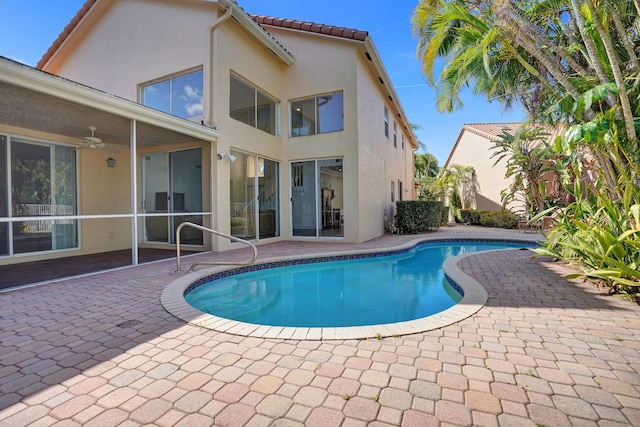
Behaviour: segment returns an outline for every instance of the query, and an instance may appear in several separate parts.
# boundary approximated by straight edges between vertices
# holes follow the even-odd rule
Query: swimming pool
[[[456,309],[456,304],[465,298],[466,290],[444,276],[442,266],[444,261],[455,256],[484,250],[528,247],[531,243],[484,241],[423,242],[400,250],[369,254],[359,254],[268,263],[224,271],[199,279],[187,287],[183,294],[185,300],[202,312],[208,313],[218,321],[227,320],[255,327],[303,328],[307,330],[358,327],[385,329],[384,325],[409,324],[436,316]]]

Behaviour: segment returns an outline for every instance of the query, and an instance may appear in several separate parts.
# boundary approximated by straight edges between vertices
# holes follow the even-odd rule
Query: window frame
[[[390,182],[390,198],[392,203],[396,202],[395,201],[395,183],[392,179]]]
[[[385,105],[384,110],[384,133],[385,137],[389,138],[389,110]]]
[[[292,139],[297,137],[317,135],[344,131],[344,91],[340,90],[301,98],[293,99],[289,100],[289,134]],[[320,98],[333,95],[340,94],[342,100],[341,127],[338,129],[327,131],[321,131],[320,126],[322,120],[321,117],[321,111],[318,99]],[[294,111],[294,103],[306,103],[313,100],[314,112],[313,133],[301,134],[295,134],[294,130],[295,130],[293,117]]]
[[[204,71],[202,67],[199,67],[186,70],[176,73],[160,77],[156,79],[139,84],[139,89],[138,93],[139,97],[139,103],[153,109],[187,120],[199,122],[204,118],[204,97],[205,93],[204,88]],[[202,105],[202,110],[200,114],[188,117],[176,114],[174,110],[175,105],[174,100],[174,80],[188,76],[199,72],[201,76],[201,93],[200,102]],[[169,88],[168,93],[169,99],[169,111],[167,111],[145,103],[145,89],[163,82],[169,82]]]
[[[393,140],[394,148],[397,148],[397,123],[395,120],[393,123]]]
[[[280,101],[276,98],[267,93],[240,76],[232,72],[230,73],[229,100],[229,117],[240,122],[274,136],[279,136]],[[231,86],[232,79],[236,80],[254,92],[253,108],[254,112],[253,119],[253,123],[248,123],[233,116],[231,106],[232,99]],[[260,127],[260,105],[258,102],[260,95],[273,103],[274,111],[274,116],[272,122],[274,127],[273,132],[264,129]]]

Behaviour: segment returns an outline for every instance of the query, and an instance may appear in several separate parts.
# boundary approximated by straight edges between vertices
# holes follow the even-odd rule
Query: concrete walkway
[[[640,425],[640,309],[636,304],[611,296],[591,283],[561,277],[572,270],[560,264],[532,258],[527,251],[511,250],[478,254],[462,259],[457,266],[484,286],[490,295],[487,305],[471,317],[438,330],[393,338],[357,340],[305,341],[250,338],[215,332],[177,320],[163,309],[158,298],[163,289],[176,278],[174,262],[166,261],[3,293],[0,297],[0,426],[52,425],[123,426],[366,426],[601,426]],[[397,246],[417,237],[440,238],[459,236],[518,238],[538,238],[510,231],[455,227],[422,236],[387,236],[357,245],[333,243],[281,242],[260,246],[261,258]],[[229,259],[246,256],[243,249],[214,256]],[[198,260],[212,257],[198,254]]]

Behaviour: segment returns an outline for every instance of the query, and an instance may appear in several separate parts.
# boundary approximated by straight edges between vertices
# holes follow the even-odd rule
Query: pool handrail
[[[254,264],[257,258],[257,249],[254,244],[246,240],[215,230],[205,227],[201,225],[189,222],[183,222],[177,227],[176,234],[176,251],[177,267],[176,271],[181,271],[181,256],[180,254],[181,250],[180,233],[184,227],[190,227],[222,237],[250,246],[253,251],[253,257],[250,261],[245,263],[237,262],[223,261],[217,262],[213,261],[207,262],[204,261],[200,262],[196,262],[191,265],[188,271],[192,272],[197,265],[250,265]]]

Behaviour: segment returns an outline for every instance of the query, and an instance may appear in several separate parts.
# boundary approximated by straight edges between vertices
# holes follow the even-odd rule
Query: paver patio
[[[175,262],[167,261],[71,279],[0,294],[0,426],[44,425],[275,426],[453,426],[601,426],[640,425],[640,308],[636,304],[609,295],[592,283],[562,278],[570,268],[544,259],[532,259],[529,251],[509,250],[476,254],[462,259],[457,266],[484,286],[490,295],[487,305],[468,319],[433,331],[383,339],[312,341],[262,339],[219,333],[180,321],[165,311],[159,301],[161,291],[181,273],[174,273]],[[416,238],[471,237],[536,238],[515,232],[457,226],[421,236],[390,235],[357,245],[335,243],[281,242],[259,246],[260,258],[395,246]],[[246,250],[214,255],[220,260],[246,257]],[[211,258],[206,253],[184,261]]]

